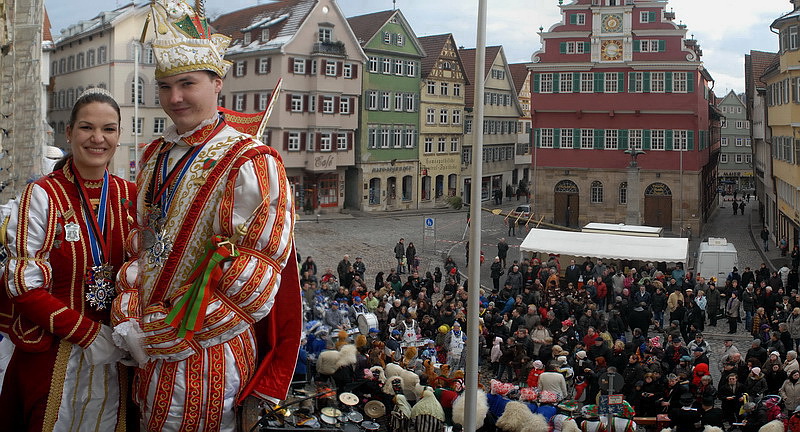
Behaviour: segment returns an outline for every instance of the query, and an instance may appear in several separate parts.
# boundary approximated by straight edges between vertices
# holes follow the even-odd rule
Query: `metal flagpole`
[[[486,31],[487,0],[479,0],[474,82],[475,86],[474,109],[475,117],[473,122],[474,140],[472,159],[473,164],[470,215],[470,233],[469,280],[467,320],[467,329],[465,385],[465,407],[471,407],[465,410],[464,431],[472,432],[477,429],[476,409],[470,409],[477,406],[478,369],[479,313],[480,270],[481,230],[481,195],[483,151],[484,87],[485,83]]]

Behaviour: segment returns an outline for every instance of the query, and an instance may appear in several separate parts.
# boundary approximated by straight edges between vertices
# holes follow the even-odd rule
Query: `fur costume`
[[[395,376],[399,376],[403,378],[404,393],[408,396],[413,394],[418,396],[421,394],[420,377],[412,371],[405,370],[399,365],[395,363],[388,363],[385,369],[387,379]]]
[[[359,350],[367,346],[367,340],[365,335],[360,334],[356,337],[355,341],[355,345]]]
[[[553,417],[553,431],[564,432],[582,432],[573,418],[560,415],[558,415]]]
[[[379,375],[378,377],[378,381],[382,384],[386,382],[386,376],[384,370],[381,366],[374,366],[369,369],[369,370],[373,373],[377,371]]]
[[[476,428],[481,428],[482,427],[489,408],[488,405],[487,394],[483,391],[478,389],[477,394],[476,419]],[[464,411],[466,400],[465,396],[462,393],[455,401],[453,407],[453,422],[456,424],[464,425],[465,417]]]
[[[429,415],[441,421],[445,421],[445,416],[443,408],[435,396],[433,390],[429,387],[425,387],[422,393],[422,397],[413,407],[411,411],[411,417],[413,418],[422,415]]]
[[[383,385],[383,393],[390,395],[397,395],[393,388],[393,382],[398,381],[400,382],[400,387],[404,387],[403,377],[399,376],[395,376],[387,378]]]
[[[532,413],[527,405],[520,402],[512,401],[507,404],[502,416],[497,421],[496,426],[507,432],[540,432],[549,430],[549,424],[542,415]]]
[[[317,360],[317,370],[321,375],[328,376],[333,375],[338,368],[345,366],[352,366],[356,364],[356,353],[357,351],[354,345],[347,344],[342,346],[340,350],[328,350],[321,352]]]
[[[400,363],[401,367],[405,369],[412,369],[415,365],[418,352],[417,348],[412,346],[408,348],[404,351],[403,358]]]
[[[721,428],[716,426],[706,425],[703,430],[703,432],[723,432],[723,428],[722,430]]]
[[[760,427],[759,432],[784,432],[784,425],[782,421],[777,419],[772,421]]]
[[[404,395],[400,394],[394,397],[395,409],[400,411],[405,417],[410,418],[412,410],[410,405]]]
[[[348,343],[348,337],[349,337],[348,333],[344,330],[339,330],[337,340],[335,344],[335,346],[337,350],[341,348],[344,345]]]

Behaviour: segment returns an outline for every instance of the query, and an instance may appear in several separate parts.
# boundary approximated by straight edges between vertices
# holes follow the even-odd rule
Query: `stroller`
[[[752,432],[756,432],[765,424],[776,419],[781,420],[784,424],[784,430],[788,425],[788,420],[786,416],[783,412],[784,405],[782,399],[779,395],[765,395],[760,398],[745,404],[739,416],[740,421],[733,424],[731,431]]]

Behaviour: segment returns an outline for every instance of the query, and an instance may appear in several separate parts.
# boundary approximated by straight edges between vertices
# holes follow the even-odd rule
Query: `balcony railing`
[[[339,55],[344,56],[346,55],[346,51],[344,43],[340,41],[332,42],[316,42],[313,46],[312,50],[312,54],[318,54]]]

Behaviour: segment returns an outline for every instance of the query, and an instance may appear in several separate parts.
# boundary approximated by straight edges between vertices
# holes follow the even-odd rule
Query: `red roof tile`
[[[212,25],[219,33],[230,36],[234,41],[243,39],[242,30],[269,18],[276,19],[285,14],[291,14],[301,9],[307,15],[311,7],[296,9],[300,4],[316,3],[316,0],[278,0],[274,2],[242,9],[223,15],[214,20]],[[268,27],[270,31],[270,40],[287,33],[294,34],[305,19],[305,15],[282,20]]]
[[[459,53],[467,77],[474,77],[475,72],[476,48],[471,48],[469,49],[459,49]],[[486,47],[485,62],[485,74],[489,74],[493,63],[500,51],[501,46],[493,46],[489,47]],[[473,79],[469,79],[469,83],[465,89],[465,104],[467,108],[472,108],[474,104],[474,90],[473,85],[476,81]],[[486,76],[484,76],[485,81]]]
[[[349,24],[358,41],[362,47],[374,36],[396,11],[394,10],[388,10],[347,18]]]
[[[527,68],[528,63],[516,63],[508,65],[511,72],[511,75],[517,94],[521,92],[524,82],[529,72]]]
[[[749,58],[750,68],[749,75],[747,78],[758,87],[765,87],[766,85],[762,79],[762,77],[768,69],[775,67],[779,64],[780,58],[778,54],[774,53],[751,50],[749,55],[745,57]]]
[[[43,30],[43,34],[42,41],[53,41],[51,30],[52,25],[51,24],[48,13],[46,7],[44,11]]]

